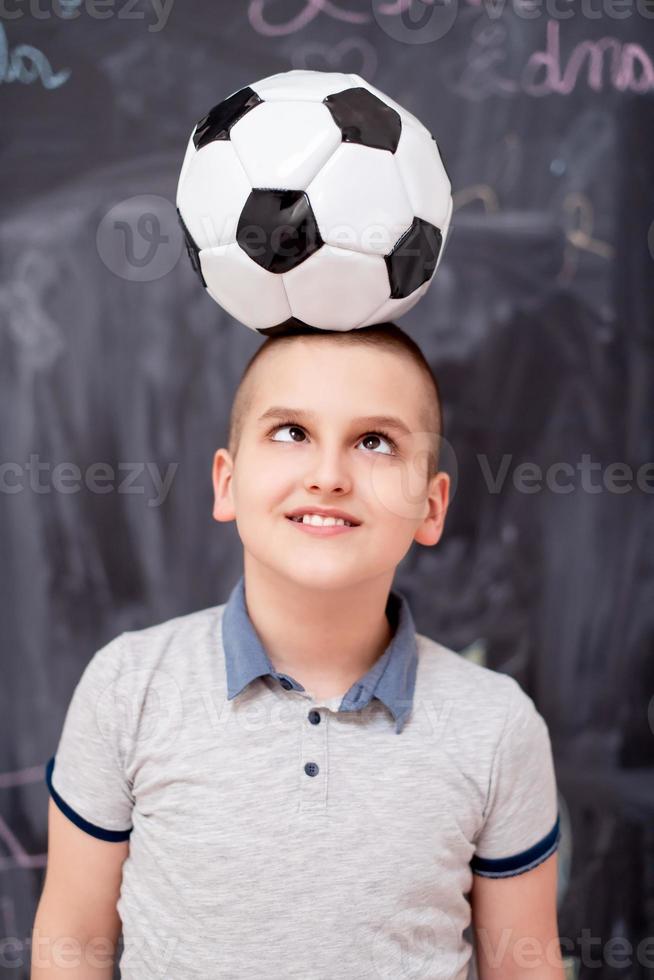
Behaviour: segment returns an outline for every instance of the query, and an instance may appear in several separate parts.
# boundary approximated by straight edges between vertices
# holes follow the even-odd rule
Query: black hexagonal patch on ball
[[[349,89],[327,96],[323,101],[341,130],[343,141],[357,143],[365,146],[389,150],[394,153],[398,145],[402,129],[401,118],[397,112],[364,87],[358,87]]]
[[[258,264],[268,271],[275,273],[287,272],[296,267],[321,247],[323,243],[307,194],[300,190],[253,189],[246,201],[240,216],[237,228],[236,239],[241,248]]]
[[[294,335],[319,334],[324,334],[324,330],[310,325],[298,318],[292,316],[281,323],[275,325],[268,328],[257,328],[257,332],[266,336],[283,336]]]
[[[179,221],[183,232],[186,249],[192,266],[199,277],[205,289],[207,285],[202,272],[199,256],[199,249],[193,237],[185,224],[178,207],[176,209]]]
[[[212,108],[197,124],[193,133],[193,139],[196,149],[200,149],[208,143],[214,140],[229,140],[231,127],[247,113],[263,101],[254,90],[247,86],[233,94]]]
[[[415,217],[410,228],[398,241],[389,254],[385,256],[391,289],[391,298],[405,298],[431,277],[434,271],[442,245],[442,233],[436,226],[422,219]]]

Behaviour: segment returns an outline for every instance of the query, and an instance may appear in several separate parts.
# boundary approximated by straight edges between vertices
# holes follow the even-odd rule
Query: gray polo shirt
[[[118,905],[125,940],[120,965],[123,980],[244,978],[339,980],[465,980],[473,947],[462,934],[470,922],[469,894],[473,874],[501,877],[519,874],[539,864],[556,849],[560,837],[555,776],[547,725],[515,679],[473,663],[416,630],[405,595],[391,589],[386,610],[395,634],[380,660],[341,697],[316,698],[293,678],[274,669],[248,617],[244,577],[240,577],[227,602],[117,637],[93,654],[72,695],[57,750],[46,766],[46,785],[59,808],[87,833],[109,841],[130,840]]]

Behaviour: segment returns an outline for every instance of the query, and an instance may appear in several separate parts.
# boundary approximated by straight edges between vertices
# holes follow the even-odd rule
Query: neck
[[[328,698],[344,694],[381,657],[392,638],[393,632],[385,611],[393,576],[387,572],[374,579],[336,589],[321,589],[279,576],[276,572],[250,559],[246,551],[244,558],[244,578],[246,605],[250,619],[275,669],[292,677],[316,697]]]

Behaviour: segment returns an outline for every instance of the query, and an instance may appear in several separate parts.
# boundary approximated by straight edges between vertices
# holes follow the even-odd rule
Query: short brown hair
[[[255,352],[246,365],[235,393],[230,414],[228,451],[235,460],[240,442],[244,421],[252,400],[251,386],[247,383],[255,364],[272,347],[292,342],[298,336],[316,336],[333,343],[366,345],[395,352],[409,358],[420,370],[424,378],[427,397],[423,418],[424,430],[433,434],[429,457],[427,479],[431,478],[438,470],[441,440],[444,436],[442,402],[438,383],[429,364],[417,343],[398,326],[390,321],[370,326],[346,331],[334,331],[305,327],[295,328],[291,331],[269,336]]]

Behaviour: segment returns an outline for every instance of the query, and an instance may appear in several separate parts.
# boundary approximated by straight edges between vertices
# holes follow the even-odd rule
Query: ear
[[[222,448],[215,452],[212,467],[212,480],[214,492],[214,499],[213,516],[216,521],[225,522],[235,520],[235,510],[232,491],[233,462],[229,452]]]
[[[414,540],[423,545],[432,546],[438,542],[442,534],[446,514],[449,500],[450,482],[449,474],[439,470],[430,480],[427,499],[428,505],[428,513],[421,524],[414,536]]]

